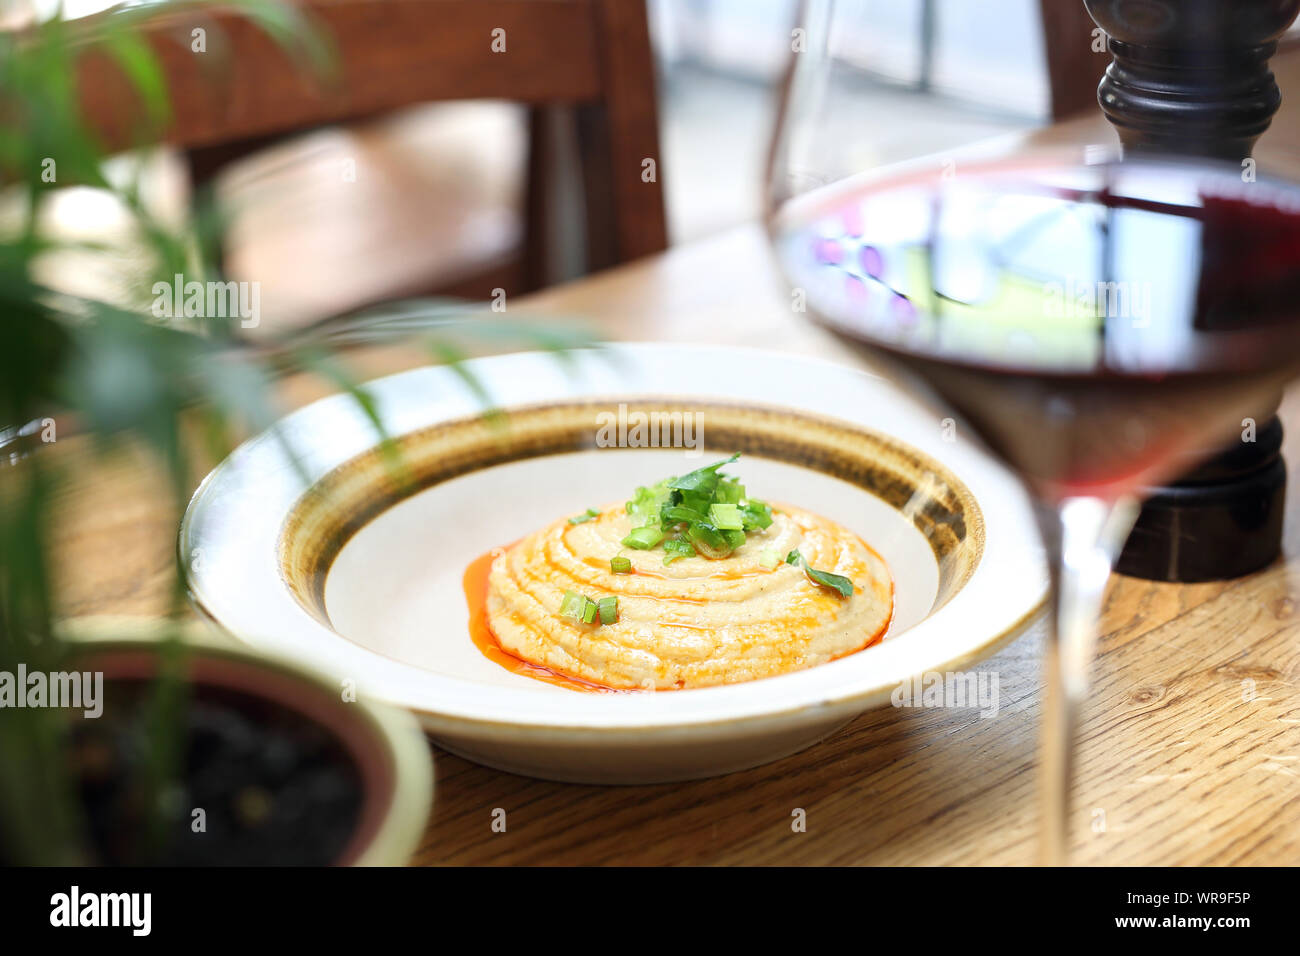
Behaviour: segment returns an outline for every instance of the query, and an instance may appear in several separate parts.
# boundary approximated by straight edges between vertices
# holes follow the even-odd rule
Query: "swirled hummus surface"
[[[886,563],[855,534],[827,519],[793,507],[772,505],[770,526],[753,532],[725,558],[716,559],[697,554],[664,564],[662,551],[628,549],[622,542],[639,523],[619,502],[578,523],[562,518],[498,553],[490,568],[486,601],[487,622],[500,647],[524,661],[606,687],[649,690],[705,687],[746,681],[811,667],[862,649],[882,638],[892,616],[893,585]],[[617,621],[588,623],[558,613],[567,592],[617,597]],[[851,597],[816,583],[800,564],[784,560],[794,551],[811,567],[845,577],[853,584]],[[611,558],[628,558],[631,573],[613,573]]]

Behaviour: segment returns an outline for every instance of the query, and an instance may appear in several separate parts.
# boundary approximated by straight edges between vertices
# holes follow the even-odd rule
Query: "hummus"
[[[501,648],[524,661],[573,677],[614,688],[658,690],[703,687],[740,682],[807,668],[860,650],[882,638],[892,616],[893,586],[887,566],[859,537],[829,520],[795,508],[773,505],[771,526],[752,534],[726,558],[685,557],[664,566],[662,551],[635,551],[620,544],[635,525],[621,503],[600,509],[598,516],[577,525],[563,518],[502,551],[491,563],[486,604],[488,626]],[[558,614],[566,591],[618,598],[618,619],[610,624],[588,624]],[[811,581],[802,568],[783,560],[794,549],[813,567],[849,578],[854,584],[851,598]],[[615,555],[631,559],[632,573],[612,573],[610,561]],[[782,557],[773,568],[773,553]]]

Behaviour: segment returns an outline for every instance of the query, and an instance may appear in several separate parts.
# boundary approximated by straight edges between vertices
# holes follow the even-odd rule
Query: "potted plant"
[[[58,627],[64,653],[60,673],[103,676],[99,692],[82,697],[83,716],[68,723],[67,758],[84,831],[83,859],[100,864],[223,865],[400,864],[416,849],[432,800],[432,768],[427,744],[416,720],[406,712],[355,699],[335,681],[288,661],[273,660],[224,641],[200,623],[102,617],[67,621]],[[179,626],[183,653],[173,661],[166,644]],[[177,679],[162,682],[159,674],[169,666],[178,666]]]
[[[137,32],[153,8],[121,8],[74,25],[56,17],[0,36],[0,186],[23,210],[15,227],[0,235],[0,769],[0,856],[18,863],[397,863],[415,847],[428,813],[432,778],[428,747],[411,716],[349,699],[335,681],[204,637],[188,617],[181,568],[176,568],[171,618],[60,623],[56,616],[59,569],[51,563],[49,541],[54,494],[66,476],[42,445],[75,429],[104,453],[142,445],[164,464],[178,522],[192,481],[195,447],[210,456],[225,454],[239,434],[273,425],[272,373],[286,364],[305,364],[352,392],[369,412],[364,393],[310,334],[245,348],[221,321],[157,320],[146,307],[153,284],[181,273],[203,280],[217,277],[196,226],[173,230],[156,220],[132,176],[106,176],[105,159],[69,83],[77,57],[93,49],[115,58],[142,98],[156,107],[166,88],[158,65]],[[143,266],[124,301],[88,297],[53,288],[39,280],[43,258],[69,246],[44,234],[41,215],[54,190],[71,182],[99,189],[127,210]],[[259,0],[238,7],[287,43],[311,34],[292,5]],[[80,679],[80,707],[51,706]],[[57,183],[42,173],[57,158]]]

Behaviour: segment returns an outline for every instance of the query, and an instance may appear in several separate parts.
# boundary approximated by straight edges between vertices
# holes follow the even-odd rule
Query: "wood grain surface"
[[[431,864],[1030,864],[1035,855],[1034,769],[1042,625],[978,667],[998,676],[1001,704],[997,717],[983,718],[975,710],[886,708],[868,712],[821,744],[774,764],[711,780],[651,787],[613,788],[555,784],[493,771],[438,751],[435,810],[415,863]],[[1083,720],[1073,827],[1074,860],[1084,864],[1300,864],[1300,510],[1293,493],[1288,504],[1284,560],[1241,580],[1184,586],[1113,578],[1104,614],[1094,688]],[[793,314],[757,227],[747,227],[536,295],[511,307],[518,314],[588,316],[609,338],[754,345],[860,363],[830,336]],[[94,463],[78,439],[67,439],[52,451],[82,469],[82,478],[64,491],[58,559],[66,613],[157,613],[165,608],[174,544],[172,517],[154,490],[161,485],[142,462]],[[1286,108],[1260,146],[1261,165],[1300,174],[1300,114]],[[1113,142],[1102,120],[1087,118],[1004,144]],[[358,364],[374,375],[422,363],[419,354],[391,347],[358,353]],[[1292,393],[1281,410],[1289,434],[1284,453],[1293,474],[1300,473],[1300,396]],[[1300,89],[1300,57],[1281,56],[1276,67],[1283,89]],[[297,404],[322,392],[318,385],[298,380],[285,385],[286,403]],[[506,832],[491,828],[495,809],[506,810]],[[799,809],[806,813],[806,832],[791,827]]]

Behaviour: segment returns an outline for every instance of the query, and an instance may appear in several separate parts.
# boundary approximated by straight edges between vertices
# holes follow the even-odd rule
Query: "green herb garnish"
[[[633,529],[621,542],[624,546],[642,550],[648,550],[659,544],[664,537],[664,532],[657,527],[647,526]]]
[[[787,564],[802,566],[806,576],[815,584],[833,589],[846,599],[854,594],[854,586],[851,580],[846,577],[836,574],[811,568],[806,560],[798,550],[791,550],[785,558]]]
[[[571,590],[565,590],[559,612],[560,616],[580,620],[582,619],[586,600],[585,596]]]
[[[693,493],[712,498],[721,479],[717,472],[720,468],[735,461],[739,458],[739,453],[735,453],[729,458],[696,470],[678,478],[670,479],[667,484],[669,489],[688,493]]]
[[[742,515],[745,531],[762,530],[770,526],[773,520],[770,506],[761,501],[750,499],[742,502],[738,506]]]
[[[607,625],[615,623],[618,617],[618,598],[615,596],[601,597],[597,603],[598,612],[601,625]]]
[[[678,534],[663,543],[665,554],[663,565],[670,565],[673,561],[688,557],[693,557],[696,553],[694,545],[682,535]]]
[[[638,526],[622,541],[625,546],[647,550],[663,544],[665,564],[698,554],[711,559],[725,558],[744,545],[747,533],[761,531],[772,525],[772,509],[764,502],[749,498],[745,486],[737,479],[723,474],[720,469],[739,459],[739,453],[679,477],[669,478],[650,486],[639,487],[624,508]]]
[[[715,495],[715,501],[722,503],[737,504],[746,498],[745,487],[737,479],[723,478],[719,483]]]
[[[567,519],[571,525],[578,525],[589,521],[600,516],[600,512],[596,509],[592,508],[588,508],[585,512],[576,516]]]
[[[630,559],[625,556],[617,556],[610,559],[611,572],[617,574],[629,574],[632,570],[632,565]]]
[[[649,488],[640,486],[636,491],[634,498],[626,503],[625,508],[628,514],[640,519],[643,525],[653,523],[658,524],[662,506],[668,502],[671,494],[666,481]]]
[[[737,504],[731,503],[715,503],[710,506],[709,516],[714,526],[722,530],[744,530],[744,523],[743,516]]]
[[[694,521],[687,524],[686,531],[686,537],[698,553],[707,558],[717,559],[727,557],[734,549],[731,543],[722,531],[711,524],[703,521]]]
[[[585,595],[571,590],[565,590],[559,612],[559,616],[583,623],[605,625],[615,623],[618,618],[618,598],[614,596],[602,597],[598,601],[594,601]]]

